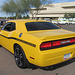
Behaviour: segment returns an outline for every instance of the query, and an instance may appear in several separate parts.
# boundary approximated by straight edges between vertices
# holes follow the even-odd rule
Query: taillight
[[[70,40],[70,43],[74,43],[75,42],[75,38],[74,38]]]
[[[52,41],[52,46],[59,46],[60,45],[60,41],[54,41],[53,43]]]
[[[69,39],[61,40],[57,41],[45,42],[40,45],[40,49],[43,50],[56,48],[68,45],[75,44],[75,38],[71,38],[73,39]]]
[[[46,48],[50,48],[51,46],[51,42],[46,42],[48,43],[42,43],[40,46],[41,49]]]

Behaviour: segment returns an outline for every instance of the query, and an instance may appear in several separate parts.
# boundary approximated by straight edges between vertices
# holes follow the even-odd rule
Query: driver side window
[[[7,31],[11,31],[15,30],[15,23],[10,23],[10,22],[6,24],[5,24],[3,28],[1,29]]]

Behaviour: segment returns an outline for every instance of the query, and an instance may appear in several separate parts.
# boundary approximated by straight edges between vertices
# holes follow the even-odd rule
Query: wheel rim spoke
[[[23,64],[23,55],[19,48],[16,48],[15,52],[14,56],[15,54],[15,58],[16,62],[19,66]]]

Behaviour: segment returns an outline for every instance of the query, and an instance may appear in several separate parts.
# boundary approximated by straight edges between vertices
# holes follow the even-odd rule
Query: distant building
[[[50,19],[55,18],[59,18],[64,17],[64,14],[67,13],[75,13],[75,2],[68,2],[66,3],[59,3],[47,5],[43,8],[45,9],[43,9],[35,16],[38,18],[52,18]],[[30,14],[30,18],[32,18],[31,12]],[[35,9],[31,9],[34,11],[35,11]]]

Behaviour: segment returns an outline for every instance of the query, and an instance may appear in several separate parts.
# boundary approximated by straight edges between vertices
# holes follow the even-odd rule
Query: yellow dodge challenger
[[[14,54],[14,56],[16,63],[19,68],[24,68],[28,67],[29,64],[33,64],[37,66],[44,67],[50,66],[56,64],[63,62],[75,57],[75,32],[70,31],[66,30],[63,29],[47,21],[37,20],[12,20],[10,21],[9,21],[1,28],[0,33],[0,45],[7,49],[9,51]]]

